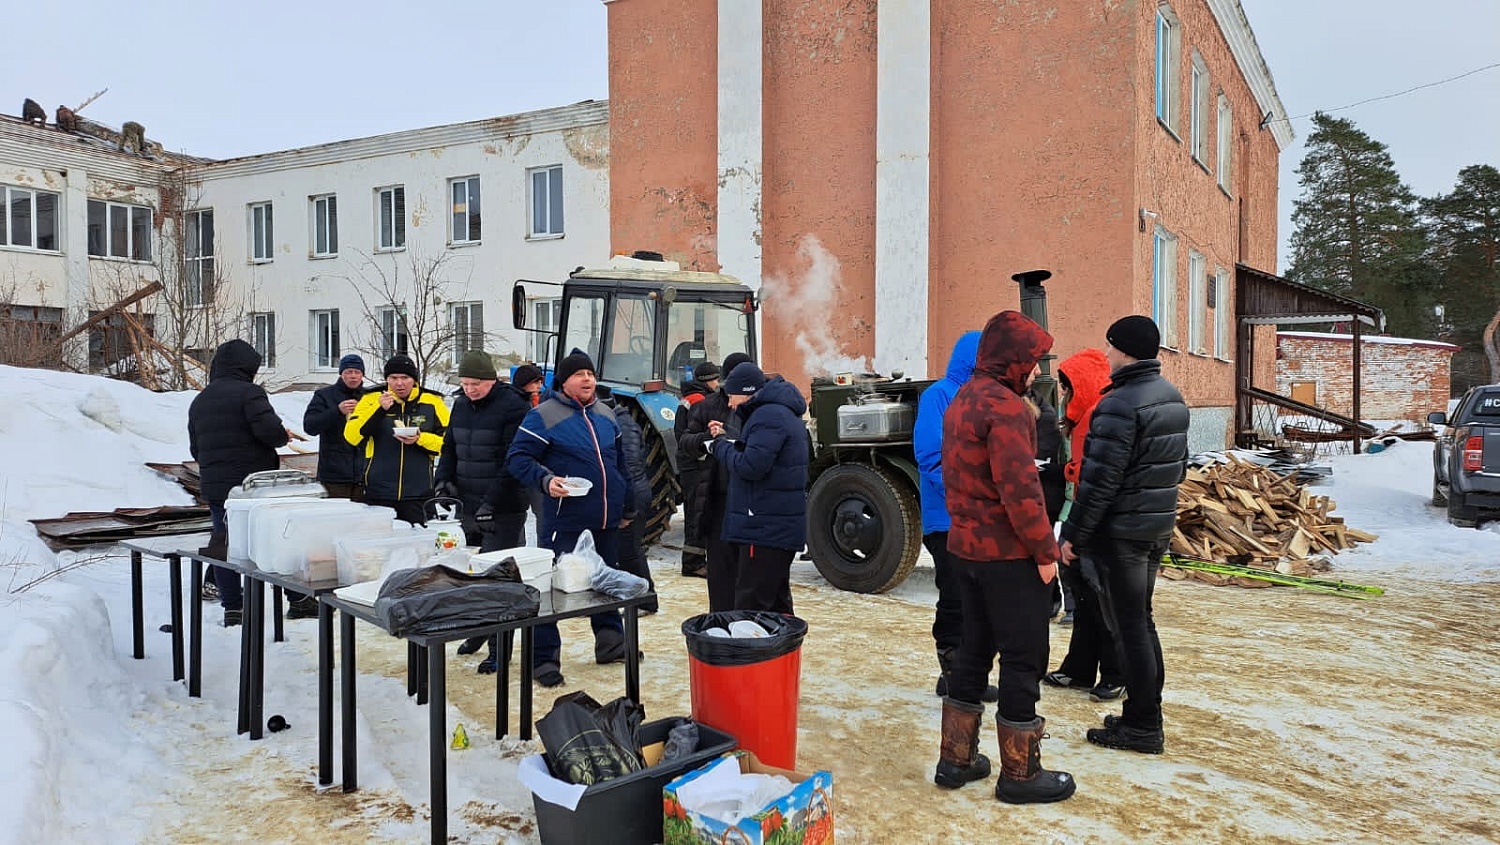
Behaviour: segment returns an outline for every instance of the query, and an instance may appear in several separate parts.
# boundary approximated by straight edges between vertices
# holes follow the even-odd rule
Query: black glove
[[[474,514],[474,519],[478,524],[481,531],[488,531],[493,529],[494,513],[494,506],[487,502],[480,505]]]
[[[455,482],[449,481],[438,481],[434,487],[434,497],[459,498],[459,490]]]

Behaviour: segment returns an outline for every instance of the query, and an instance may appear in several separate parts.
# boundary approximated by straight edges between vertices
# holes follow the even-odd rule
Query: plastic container
[[[230,560],[241,561],[250,559],[249,548],[249,515],[254,509],[271,504],[279,504],[320,501],[320,499],[308,497],[285,497],[281,498],[228,498],[225,503],[228,538],[227,556]]]
[[[279,469],[252,473],[246,476],[240,485],[233,487],[227,495],[227,499],[290,498],[288,497],[319,498],[326,497],[326,489],[311,476],[300,470]]]
[[[262,560],[268,560],[275,550],[286,527],[286,520],[293,515],[321,513],[351,513],[366,509],[364,505],[340,499],[324,499],[309,501],[271,501],[249,512],[248,525],[248,559],[260,567]]]
[[[324,512],[329,509],[307,512],[289,512],[282,519],[283,528],[271,546],[262,556],[253,558],[258,568],[271,572],[305,578],[312,581],[334,580],[338,577],[334,539],[341,534],[390,534],[397,515],[392,508],[361,505],[359,510]]]
[[[543,592],[551,590],[554,555],[550,550],[534,547],[516,547],[475,555],[471,558],[470,565],[475,571],[481,571],[508,558],[514,559],[520,572],[521,580]]]
[[[352,535],[335,537],[334,544],[338,581],[343,584],[353,584],[379,580],[390,571],[426,565],[434,551],[433,533],[422,529],[395,531],[382,535]]]
[[[676,778],[736,748],[734,736],[699,723],[700,738],[698,749],[685,757],[589,786],[574,810],[553,804],[532,794],[539,836],[543,845],[595,845],[600,842],[615,845],[653,845],[663,840],[663,787]],[[670,718],[642,724],[638,734],[642,746],[664,741],[680,719]]]
[[[682,623],[688,651],[692,719],[735,736],[741,747],[754,752],[766,765],[795,770],[800,686],[800,650],[807,631],[807,623],[797,617],[762,611],[729,611],[693,616]],[[771,636],[747,638],[714,636],[704,633],[711,628],[729,629],[742,620],[755,621]]]
[[[572,497],[579,497],[586,496],[593,486],[592,482],[588,479],[580,477],[564,477],[562,480],[565,487],[567,496]]]

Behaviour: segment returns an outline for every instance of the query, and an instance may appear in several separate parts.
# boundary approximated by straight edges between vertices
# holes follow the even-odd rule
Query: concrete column
[[[719,261],[725,272],[738,277],[755,289],[759,287],[761,275],[761,230],[763,42],[762,7],[760,0],[718,0],[717,140],[718,144],[717,240]]]
[[[73,167],[66,172],[61,205],[61,239],[64,256],[64,290],[65,330],[78,325],[88,318],[91,283],[87,236],[88,174],[81,168]],[[84,372],[88,370],[88,332],[83,332],[65,342],[62,352],[64,360],[68,365]]]
[[[875,365],[883,373],[898,369],[917,379],[928,374],[928,357],[929,179],[931,92],[931,25],[930,0],[882,0],[878,7],[876,167]]]

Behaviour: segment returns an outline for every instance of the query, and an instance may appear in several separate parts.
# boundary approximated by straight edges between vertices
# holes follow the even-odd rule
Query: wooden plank
[[[161,291],[163,287],[160,281],[156,281],[132,294],[128,297],[94,314],[58,338],[58,342],[65,341],[88,329],[97,323],[152,295]]]

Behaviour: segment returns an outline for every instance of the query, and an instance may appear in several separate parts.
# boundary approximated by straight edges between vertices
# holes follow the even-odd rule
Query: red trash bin
[[[692,719],[735,737],[740,747],[752,751],[766,765],[795,770],[800,686],[800,649],[808,628],[805,621],[797,617],[762,611],[730,611],[692,616],[681,625],[687,641]],[[742,620],[754,621],[769,632],[771,636],[755,638],[721,637],[704,634],[709,628],[723,628]]]

